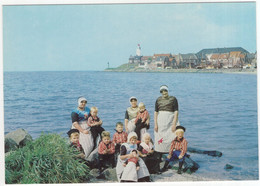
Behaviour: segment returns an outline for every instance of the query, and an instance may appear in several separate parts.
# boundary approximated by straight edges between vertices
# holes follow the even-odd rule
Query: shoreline
[[[106,69],[103,71],[108,72],[131,72],[150,73],[221,73],[240,74],[251,74],[256,75],[257,73],[257,69],[161,69],[151,70],[138,68],[126,69],[118,69],[114,68],[116,69]]]

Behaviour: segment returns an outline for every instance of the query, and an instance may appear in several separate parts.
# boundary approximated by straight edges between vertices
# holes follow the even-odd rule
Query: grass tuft
[[[5,162],[5,180],[7,184],[12,184],[16,183],[18,184],[41,183],[82,183],[90,178],[89,172],[89,168],[79,159],[74,157],[79,153],[75,148],[69,146],[66,139],[57,134],[42,134],[39,138],[34,141],[30,142],[24,147],[17,150],[11,153],[6,157]]]

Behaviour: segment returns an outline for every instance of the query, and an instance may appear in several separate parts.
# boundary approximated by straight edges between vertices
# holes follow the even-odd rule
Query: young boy
[[[97,116],[98,112],[98,108],[96,107],[91,107],[90,112],[90,114],[88,120],[88,124],[91,128],[90,130],[93,137],[93,142],[94,146],[93,147],[93,151],[96,147],[96,141],[99,134],[101,137],[101,134],[104,130],[105,129],[101,127],[102,123],[102,120]]]
[[[67,132],[67,133],[70,139],[71,143],[70,146],[72,147],[74,147],[81,153],[76,156],[77,157],[84,159],[85,157],[84,151],[80,143],[79,142],[79,130],[77,129],[72,129]]]
[[[187,141],[183,136],[184,136],[185,128],[182,126],[177,126],[175,132],[177,137],[172,141],[169,153],[169,155],[168,155],[163,168],[162,167],[161,172],[163,172],[167,170],[167,166],[168,166],[170,161],[174,161],[176,159],[180,160],[179,161],[179,167],[177,173],[180,174],[181,174],[181,170],[187,150],[187,146],[188,142]]]
[[[99,164],[98,162],[99,168],[99,172],[101,175],[102,169],[103,168],[105,168],[105,163],[107,162],[111,164],[113,169],[115,166],[115,161],[114,157],[115,149],[114,143],[111,141],[110,140],[110,133],[107,131],[103,131],[101,135],[102,136],[102,140],[99,144],[98,148]]]
[[[142,103],[139,103],[138,107],[139,111],[136,118],[135,123],[136,126],[135,131],[138,137],[139,142],[141,139],[141,129],[144,128],[150,129],[149,128],[149,114],[145,107],[144,103],[140,102]]]
[[[120,149],[121,145],[122,144],[127,142],[127,136],[128,136],[126,132],[123,131],[123,123],[121,122],[117,122],[116,125],[116,132],[113,136],[113,142],[115,145],[115,153],[116,155],[120,153]]]

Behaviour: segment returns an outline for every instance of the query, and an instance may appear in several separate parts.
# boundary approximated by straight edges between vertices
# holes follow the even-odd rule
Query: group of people
[[[102,126],[102,121],[97,115],[99,110],[95,107],[90,108],[86,107],[87,99],[83,97],[78,98],[78,107],[72,111],[71,117],[72,119],[72,126],[68,134],[71,140],[71,145],[77,148],[80,152],[79,156],[86,159],[97,145],[97,139],[100,134],[101,140],[98,145],[99,172],[100,176],[105,166],[105,163],[109,162],[113,168],[116,167],[117,178],[121,182],[146,182],[150,181],[150,174],[155,173],[159,174],[164,171],[166,171],[170,161],[179,160],[179,166],[178,173],[181,174],[181,171],[187,150],[187,141],[183,136],[186,129],[178,123],[178,102],[175,97],[168,94],[169,90],[166,85],[161,85],[160,90],[161,95],[156,101],[154,115],[154,141],[152,140],[148,131],[150,127],[150,116],[143,103],[137,104],[137,97],[132,97],[129,99],[131,106],[126,110],[124,124],[121,121],[116,123],[116,130],[111,140],[110,132],[106,131]],[[163,154],[169,154],[162,169],[159,166]]]

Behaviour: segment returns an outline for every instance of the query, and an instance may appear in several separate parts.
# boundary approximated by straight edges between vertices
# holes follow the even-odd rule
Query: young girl
[[[138,107],[139,111],[135,120],[135,124],[136,126],[135,131],[138,137],[139,142],[141,139],[141,129],[145,128],[148,129],[149,129],[149,114],[145,107],[144,103],[140,102],[142,103],[139,103]]]
[[[110,133],[107,131],[103,131],[101,135],[102,136],[102,140],[99,145],[98,148],[99,164],[98,162],[99,168],[99,172],[101,175],[102,169],[103,168],[105,168],[105,163],[107,162],[111,164],[113,169],[115,166],[115,161],[114,157],[115,149],[114,143],[110,140]]]
[[[96,107],[91,107],[90,112],[90,114],[88,118],[88,125],[91,127],[90,130],[93,137],[93,145],[94,143],[93,151],[96,147],[96,141],[99,134],[101,137],[101,134],[104,130],[105,129],[101,127],[102,123],[102,120],[97,116],[98,112],[98,108]]]
[[[159,171],[159,167],[160,161],[156,157],[154,153],[154,147],[151,141],[151,138],[149,133],[144,133],[143,136],[142,141],[139,147],[138,146],[139,155],[144,161],[148,169],[150,174],[158,173]]]
[[[128,135],[127,143],[122,144],[120,150],[120,154],[118,157],[117,165],[116,170],[117,176],[119,181],[136,181],[133,177],[132,174],[130,174],[123,180],[121,178],[124,173],[126,167],[124,167],[124,162],[125,164],[126,160],[132,158],[133,156],[131,153],[132,150],[137,150],[137,146],[136,142],[137,140],[137,136],[135,132],[130,132]],[[138,161],[140,165],[140,168],[138,172],[137,171],[137,176],[138,182],[142,182],[149,181],[150,179],[150,175],[148,170],[145,164],[141,158]],[[134,174],[136,171],[136,169],[135,169],[131,171],[133,171]]]
[[[138,149],[140,157],[146,157],[152,154],[153,154],[154,150],[153,148],[153,144],[151,142],[151,138],[149,133],[144,133],[141,144],[140,145]]]

